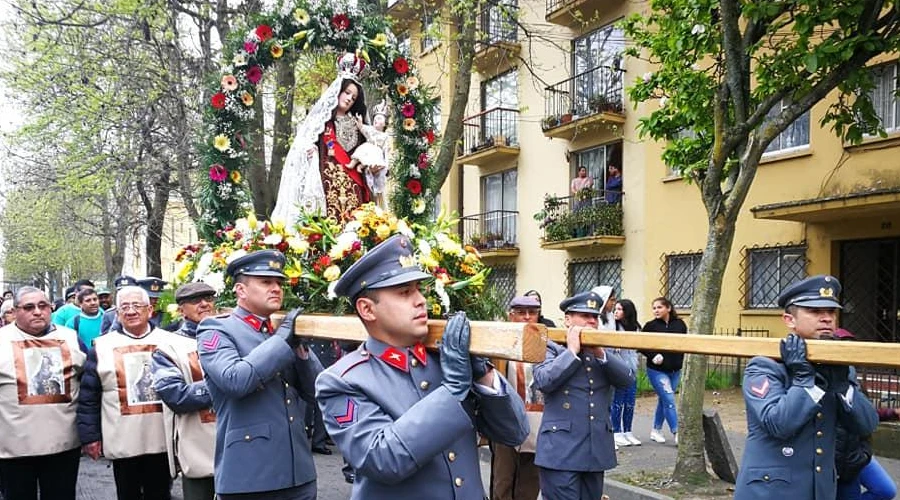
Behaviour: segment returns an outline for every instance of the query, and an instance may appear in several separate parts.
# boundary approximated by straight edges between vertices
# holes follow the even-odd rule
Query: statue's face
[[[338,103],[337,108],[339,112],[344,113],[348,112],[354,104],[359,94],[359,89],[355,84],[351,83],[345,88],[341,92],[338,97]]]
[[[386,120],[384,115],[378,114],[373,115],[372,124],[377,130],[384,131],[386,127]]]

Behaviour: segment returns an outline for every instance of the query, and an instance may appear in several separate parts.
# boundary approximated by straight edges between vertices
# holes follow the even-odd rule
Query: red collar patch
[[[258,331],[263,331],[263,320],[253,314],[249,314],[242,318],[246,323]],[[267,329],[263,333],[270,333],[273,331],[272,326],[270,320],[266,320],[265,325]]]
[[[427,364],[427,355],[426,350],[424,344],[418,343],[413,347],[412,352],[413,356],[424,366],[428,365]]]
[[[389,365],[401,371],[408,372],[407,355],[403,352],[393,347],[389,347],[381,354],[380,359]]]

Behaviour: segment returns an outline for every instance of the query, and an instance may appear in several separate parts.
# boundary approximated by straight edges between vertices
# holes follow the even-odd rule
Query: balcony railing
[[[599,113],[613,113],[624,114],[623,85],[624,70],[607,66],[599,66],[551,86],[545,88],[545,115],[543,126],[545,130],[564,124],[577,117],[582,117]]]
[[[467,118],[463,120],[464,130],[462,148],[458,156],[466,156],[491,147],[500,146],[518,146],[517,133],[519,110],[510,108],[492,108]]]
[[[572,0],[545,0],[546,8],[545,12],[549,15],[557,11],[565,6],[570,3],[572,3]],[[389,3],[390,6],[390,0]]]
[[[517,227],[518,211],[496,210],[467,216],[460,218],[462,226],[462,238],[465,244],[471,245],[483,252],[517,248]]]
[[[578,195],[562,197],[545,196],[543,210],[534,215],[543,230],[544,243],[549,243],[578,238],[610,236],[623,236],[623,213],[622,206],[623,192],[587,189]]]
[[[516,18],[518,9],[515,2],[508,3],[502,2],[495,3],[491,2],[489,6],[481,11],[479,15],[478,31],[479,43],[482,47],[496,45],[502,43],[517,43],[517,23]]]

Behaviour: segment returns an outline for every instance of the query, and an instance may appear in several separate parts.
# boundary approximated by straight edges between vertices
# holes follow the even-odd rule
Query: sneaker
[[[631,432],[625,432],[624,435],[625,439],[628,440],[631,445],[638,446],[642,444],[642,442]]]
[[[665,437],[663,436],[659,430],[655,429],[653,429],[650,434],[650,439],[653,441],[657,443],[665,443],[666,441]]]
[[[614,435],[615,445],[622,447],[630,446],[632,443],[625,437],[625,433],[615,433]]]
[[[615,446],[615,451],[618,451],[619,450],[619,446],[617,443]]]
[[[678,436],[676,432],[674,435],[674,440],[676,445],[678,445]]]

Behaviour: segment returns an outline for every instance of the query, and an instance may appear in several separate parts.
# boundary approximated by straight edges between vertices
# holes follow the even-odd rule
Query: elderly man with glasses
[[[153,387],[165,405],[163,410],[166,427],[166,443],[170,475],[174,478],[180,470],[183,476],[182,483],[184,500],[211,500],[215,498],[213,475],[216,431],[216,419],[212,409],[212,402],[199,361],[196,337],[198,323],[215,312],[215,290],[205,283],[195,282],[180,286],[175,292],[175,300],[183,320],[171,343],[159,345],[152,358]]]
[[[178,340],[176,334],[153,327],[150,322],[150,299],[145,289],[135,286],[124,286],[116,297],[119,328],[97,338],[88,354],[78,407],[78,430],[85,454],[96,460],[102,454],[112,461],[118,500],[124,500],[140,498],[169,500],[171,488],[161,401],[149,383],[149,369],[152,354],[159,345],[167,345]]]
[[[79,393],[79,379],[86,357],[79,349],[75,331],[51,324],[51,304],[44,292],[28,285],[19,289],[14,298],[14,321],[0,329],[0,402],[0,469],[0,489],[7,500],[38,499],[38,489],[42,500],[75,500],[80,450],[76,424],[76,403]]]

